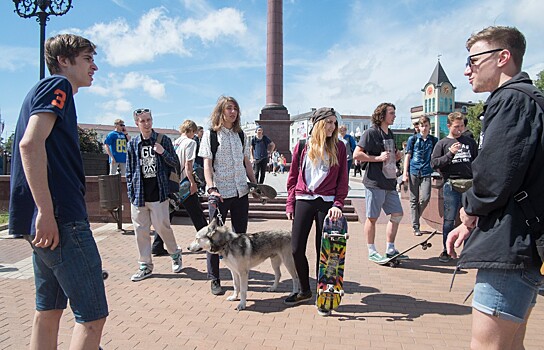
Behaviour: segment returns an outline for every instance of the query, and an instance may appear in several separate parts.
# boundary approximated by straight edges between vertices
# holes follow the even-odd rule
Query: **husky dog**
[[[226,299],[230,301],[241,300],[236,309],[241,310],[245,309],[248,284],[248,278],[250,269],[256,266],[270,257],[275,276],[274,284],[267,291],[276,291],[281,275],[280,268],[282,261],[293,279],[293,293],[299,293],[300,285],[292,255],[291,244],[291,233],[286,231],[271,230],[250,234],[241,234],[235,233],[226,226],[218,226],[215,218],[209,225],[197,232],[195,239],[187,249],[193,252],[199,251],[203,249],[211,253],[222,255],[225,263],[230,270],[233,278],[234,293]]]

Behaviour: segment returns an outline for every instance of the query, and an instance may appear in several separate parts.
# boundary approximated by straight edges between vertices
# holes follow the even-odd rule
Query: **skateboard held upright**
[[[344,295],[343,284],[343,279],[346,248],[346,242],[349,237],[347,231],[348,226],[345,217],[341,216],[337,221],[333,221],[327,216],[324,221],[323,231],[321,243],[319,268],[317,286],[317,298],[316,305],[320,314],[325,315],[330,314],[331,310],[336,310],[340,304],[342,296]]]
[[[262,204],[266,204],[267,200],[268,199],[272,199],[276,198],[277,194],[277,191],[271,186],[263,184],[260,184],[248,182],[247,183],[249,187],[250,193],[253,197],[254,198],[258,198],[261,202]]]

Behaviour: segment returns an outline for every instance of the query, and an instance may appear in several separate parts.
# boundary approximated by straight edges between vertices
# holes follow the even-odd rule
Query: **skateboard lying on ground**
[[[390,258],[384,258],[383,260],[375,262],[376,263],[380,265],[387,265],[391,267],[396,267],[400,265],[400,260],[404,260],[403,259],[399,257],[419,246],[424,250],[433,246],[429,241],[437,232],[436,230],[430,234],[425,240],[412,246],[405,250],[397,254]]]
[[[323,311],[329,311],[336,310],[340,304],[342,296],[344,295],[343,284],[344,265],[346,250],[346,242],[349,237],[347,231],[348,226],[346,218],[342,215],[337,221],[333,221],[327,216],[324,221],[323,232],[321,241],[320,258],[317,285],[317,299],[316,304],[317,308]]]
[[[259,184],[248,182],[247,183],[249,187],[250,194],[254,197],[252,198],[257,198],[261,201],[262,205],[267,203],[267,199],[272,199],[276,198],[277,194],[277,191],[271,186],[263,184]]]

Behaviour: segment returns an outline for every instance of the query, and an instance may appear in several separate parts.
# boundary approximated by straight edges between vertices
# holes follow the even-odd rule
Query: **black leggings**
[[[309,276],[309,265],[305,254],[309,235],[313,222],[316,224],[315,244],[316,256],[316,276],[318,272],[322,232],[324,220],[329,210],[332,206],[333,202],[325,202],[321,197],[313,200],[296,200],[295,207],[294,218],[292,228],[292,252],[298,276],[300,281],[302,292],[306,292],[310,291]]]
[[[223,202],[220,202],[218,208],[221,214],[224,223],[226,220],[227,214],[230,210],[230,219],[233,231],[237,233],[247,233],[248,220],[249,202],[248,195],[241,197],[235,197],[224,199]],[[207,255],[207,270],[208,278],[212,280],[220,280],[219,271],[219,254],[212,254],[208,252]],[[216,214],[216,209],[210,208],[209,206],[209,220],[212,221]]]

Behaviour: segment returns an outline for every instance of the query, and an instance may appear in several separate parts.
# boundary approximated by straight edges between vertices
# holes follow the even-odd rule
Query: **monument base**
[[[262,126],[264,130],[264,134],[274,142],[279,153],[284,155],[286,159],[290,164],[291,160],[291,154],[289,146],[290,128],[291,123],[290,116],[286,107],[277,105],[266,105],[261,111],[259,118],[256,123]]]

